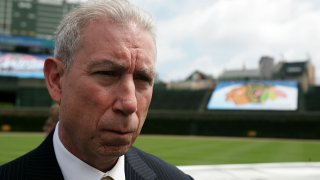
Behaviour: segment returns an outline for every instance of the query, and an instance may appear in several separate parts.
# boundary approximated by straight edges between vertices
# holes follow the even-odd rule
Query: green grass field
[[[313,162],[320,161],[320,141],[302,140],[265,139],[251,138],[229,138],[207,137],[175,136],[157,136],[141,135],[134,146],[156,155],[169,162],[176,165],[225,164],[250,163],[283,162]],[[40,133],[0,133],[0,164],[2,164],[13,159],[37,146],[44,138],[44,134]]]

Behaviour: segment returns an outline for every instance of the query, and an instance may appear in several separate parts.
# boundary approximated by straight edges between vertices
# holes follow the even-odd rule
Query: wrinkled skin
[[[113,167],[119,156],[125,154],[132,145],[140,132],[145,120],[152,95],[153,84],[155,75],[155,63],[156,49],[155,44],[150,33],[139,27],[133,24],[114,24],[105,19],[98,19],[89,23],[86,28],[82,29],[82,37],[79,49],[75,53],[73,62],[69,70],[65,70],[63,64],[60,60],[53,58],[48,58],[45,62],[44,70],[47,85],[50,95],[60,106],[59,137],[66,148],[73,154],[88,164],[102,171],[106,171]]]

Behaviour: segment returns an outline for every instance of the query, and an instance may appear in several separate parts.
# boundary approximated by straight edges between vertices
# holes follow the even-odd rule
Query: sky
[[[305,60],[309,58],[319,73],[316,74],[317,78],[317,84],[320,84],[320,1],[316,0],[196,0],[129,0],[153,15],[156,25],[158,53],[157,62],[157,70],[159,78],[164,81],[176,81],[185,79],[189,75],[196,70],[218,77],[224,70],[242,69],[244,67],[247,69],[257,69],[259,61],[261,56],[270,56],[274,58],[276,63],[283,59],[288,62]]]

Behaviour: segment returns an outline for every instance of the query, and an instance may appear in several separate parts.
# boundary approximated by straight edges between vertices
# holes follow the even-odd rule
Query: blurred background
[[[208,179],[212,177],[223,179],[319,179],[320,143],[320,50],[320,1],[314,0],[192,0],[133,0],[131,1],[151,13],[156,21],[158,53],[157,64],[157,76],[154,88],[154,92],[148,116],[140,137],[135,145],[176,165],[191,165],[182,169],[199,179]],[[42,70],[44,59],[53,55],[54,43],[53,39],[56,28],[62,17],[81,1],[74,0],[0,0],[0,164],[7,162],[32,149],[40,143],[45,136],[43,131],[48,132],[56,121],[57,111],[46,89]],[[210,166],[219,164],[270,163],[301,162],[296,164]],[[194,167],[194,165],[211,165],[203,167]]]

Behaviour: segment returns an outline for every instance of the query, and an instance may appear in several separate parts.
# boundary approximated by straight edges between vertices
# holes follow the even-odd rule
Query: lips
[[[99,136],[103,144],[110,146],[118,146],[127,145],[131,143],[132,141],[133,133],[134,135],[133,131],[129,131],[111,130],[103,130],[100,134]]]
[[[103,129],[102,132],[111,133],[121,135],[131,134],[135,131],[131,130],[124,130],[110,129]]]
[[[126,134],[130,134],[134,132],[132,131],[126,131],[112,130],[108,130],[113,133],[122,135]]]

